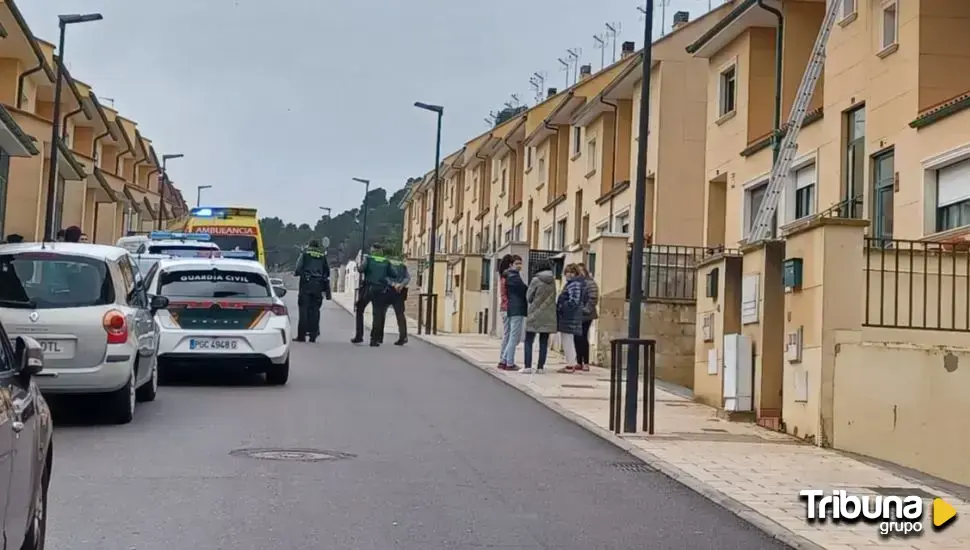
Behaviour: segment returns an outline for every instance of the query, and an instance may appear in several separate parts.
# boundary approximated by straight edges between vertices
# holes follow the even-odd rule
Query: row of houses
[[[680,11],[673,31],[652,45],[648,135],[639,133],[642,57],[628,41],[618,62],[595,73],[583,66],[581,81],[565,90],[550,89],[546,100],[464,144],[444,159],[437,197],[432,169],[405,197],[404,249],[419,270],[436,269],[435,289],[421,288],[440,297],[436,325],[447,332],[496,332],[495,258],[511,251],[529,258],[553,256],[590,265],[601,290],[601,315],[593,329],[594,356],[608,365],[609,339],[626,336],[633,197],[638,139],[647,139],[644,285],[643,336],[658,340],[658,376],[693,389],[695,399],[718,408],[728,417],[751,421],[824,445],[870,455],[970,485],[970,465],[959,457],[970,450],[970,436],[951,420],[970,413],[970,368],[959,368],[970,359],[970,90],[970,41],[959,39],[970,26],[970,2],[958,0],[844,0],[827,45],[825,67],[798,140],[798,152],[778,209],[771,239],[750,243],[746,240],[763,199],[777,145],[827,8],[826,0],[734,0],[692,21]],[[435,266],[426,266],[432,232],[438,245]],[[431,206],[438,200],[439,226],[431,227]]]
[[[74,78],[65,67],[62,73],[61,135],[51,144],[57,62],[56,46],[34,36],[15,3],[9,0],[0,1],[0,107],[0,235],[19,234],[30,240],[43,238],[51,149],[57,147],[56,187],[53,227],[80,226],[94,243],[113,243],[129,230],[140,231],[153,229],[158,220],[172,220],[186,213],[186,205],[181,193],[170,181],[162,182],[160,158],[149,139],[143,136],[137,124],[100,100],[90,85]]]

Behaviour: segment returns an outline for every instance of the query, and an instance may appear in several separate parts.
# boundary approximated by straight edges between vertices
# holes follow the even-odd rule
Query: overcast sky
[[[100,98],[111,98],[121,114],[138,122],[142,136],[152,140],[158,153],[184,153],[187,157],[170,162],[169,175],[193,204],[197,185],[214,185],[203,193],[203,203],[259,207],[260,213],[299,223],[317,220],[320,206],[333,207],[334,213],[359,205],[363,190],[350,177],[367,178],[393,192],[409,177],[424,174],[434,163],[435,115],[412,107],[414,100],[444,105],[443,155],[487,129],[484,118],[516,93],[523,103],[535,103],[528,79],[536,71],[546,72],[546,87],[564,87],[566,76],[557,60],[570,48],[582,48],[581,62],[599,69],[600,55],[592,35],[604,32],[606,22],[621,23],[616,52],[623,41],[643,42],[641,0],[492,0],[484,3],[454,0],[170,0],[18,0],[18,5],[37,37],[56,43],[58,13],[100,12],[105,20],[68,27],[65,60],[74,77],[91,85]],[[692,19],[707,11],[709,0],[670,0],[666,10],[666,29],[675,11],[688,10]],[[656,0],[656,34],[660,31],[661,0]]]

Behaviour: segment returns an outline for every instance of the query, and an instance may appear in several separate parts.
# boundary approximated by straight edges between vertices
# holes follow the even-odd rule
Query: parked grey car
[[[43,348],[45,367],[37,377],[37,384],[45,394],[103,394],[113,421],[122,424],[132,421],[136,401],[154,401],[158,385],[156,358],[160,333],[154,319],[155,312],[168,306],[166,297],[149,296],[143,279],[129,252],[119,247],[74,243],[23,243],[0,245],[0,319],[12,336],[31,336]]]

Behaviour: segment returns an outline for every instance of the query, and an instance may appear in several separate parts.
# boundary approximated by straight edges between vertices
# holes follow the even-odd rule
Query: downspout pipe
[[[97,155],[98,150],[97,146],[102,139],[110,135],[110,131],[107,131],[95,137],[92,143],[92,148],[95,160],[100,163],[100,159],[98,153]]]
[[[487,168],[485,164],[489,160],[485,157],[481,156],[480,150],[475,153],[476,158],[482,161],[482,178],[480,178],[480,184],[479,188],[480,192],[478,199],[482,200],[485,194],[484,190],[488,188],[485,186],[491,182],[484,182],[486,173],[484,169]],[[480,220],[480,235],[484,234],[484,216],[482,216]],[[487,243],[483,241],[482,245],[487,247]],[[480,249],[479,253],[481,253]]]
[[[67,134],[67,121],[74,116],[85,112],[81,106],[77,109],[69,112],[63,117],[62,122],[62,127],[61,138],[66,140]]]
[[[43,64],[38,64],[37,66],[24,72],[19,75],[18,80],[16,103],[16,107],[20,109],[22,108],[23,98],[23,91],[26,78],[37,72],[41,71],[43,68]]]
[[[551,181],[547,183],[554,186],[554,201],[559,199],[558,191],[559,169],[558,165],[561,161],[558,155],[559,140],[561,136],[561,126],[550,126],[549,120],[546,119],[542,122],[545,128],[555,131],[557,138],[557,163],[555,176],[555,181]],[[552,210],[553,236],[552,242],[553,248],[555,248],[557,216],[558,205],[555,205]],[[564,241],[560,246],[564,250],[565,248]],[[569,98],[572,98],[572,92],[570,92]]]
[[[611,164],[610,185],[611,191],[616,187],[616,146],[618,139],[618,131],[619,127],[618,120],[618,104],[607,101],[604,96],[599,96],[600,103],[608,106],[612,109],[614,117],[614,131],[612,136],[613,160]],[[615,197],[611,194],[609,201],[609,210],[608,233],[613,232],[614,202]]]
[[[511,161],[511,167],[510,174],[511,176],[509,184],[510,184],[508,191],[511,196],[511,200],[515,198],[515,176],[516,172],[514,168],[517,164],[517,155],[516,151],[508,142],[508,135],[502,139],[502,143],[509,151]],[[513,211],[511,215],[511,221],[510,236],[514,238],[515,218],[515,212]]]
[[[782,111],[783,44],[784,32],[784,17],[781,11],[764,3],[764,0],[758,0],[758,6],[764,10],[774,15],[777,19],[775,57],[775,90],[774,113],[774,128],[772,142],[772,166],[776,163],[780,153],[781,137],[780,133],[782,122],[781,123]]]
[[[118,153],[116,160],[114,174],[117,176],[122,177],[122,174],[120,174],[120,165],[123,160],[123,156],[131,152],[132,151],[130,146],[126,145],[126,148]]]

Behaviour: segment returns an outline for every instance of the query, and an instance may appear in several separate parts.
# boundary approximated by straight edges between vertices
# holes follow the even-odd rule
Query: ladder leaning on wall
[[[797,150],[797,139],[807,114],[809,105],[824,67],[827,43],[839,13],[843,0],[830,0],[829,4],[810,57],[795,97],[783,135],[778,158],[772,169],[764,198],[754,219],[752,229],[746,241],[752,243],[770,237],[774,222],[781,195],[790,176],[790,172]]]

